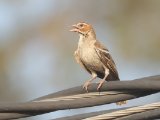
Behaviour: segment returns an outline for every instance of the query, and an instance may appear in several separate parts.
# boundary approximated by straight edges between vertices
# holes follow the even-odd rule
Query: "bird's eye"
[[[82,27],[85,25],[81,24],[78,26]]]

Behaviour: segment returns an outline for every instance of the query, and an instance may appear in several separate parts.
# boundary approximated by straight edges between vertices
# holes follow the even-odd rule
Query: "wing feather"
[[[102,45],[97,41],[95,43],[95,50],[97,53],[99,57],[102,62],[113,74],[117,79],[119,79],[118,72],[116,68],[115,62],[113,60],[110,54],[109,55],[109,50]]]

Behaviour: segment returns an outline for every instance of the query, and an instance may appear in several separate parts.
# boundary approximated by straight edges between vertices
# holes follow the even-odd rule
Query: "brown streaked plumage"
[[[78,47],[74,54],[75,58],[77,62],[78,63],[91,74],[91,79],[90,79],[84,83],[83,89],[84,87],[88,93],[88,87],[95,78],[98,77],[102,79],[99,83],[97,90],[99,90],[104,82],[107,80],[108,81],[113,81],[120,80],[118,74],[115,63],[109,53],[108,49],[103,46],[96,38],[96,34],[95,34],[94,30],[91,25],[84,22],[80,22],[75,25],[73,25],[73,29],[70,30],[70,31],[79,33],[80,39],[79,37]],[[116,103],[120,105],[126,103],[126,101],[122,101],[120,102]]]
[[[85,69],[91,74],[92,78],[85,83],[83,87],[88,91],[88,87],[93,80],[97,77],[101,78],[102,79],[99,84],[97,88],[99,90],[102,85],[105,81],[106,80],[110,81],[119,80],[118,72],[117,72],[115,63],[114,62],[107,48],[106,48],[96,39],[96,35],[91,25],[84,22],[81,22],[73,26],[73,29],[69,31],[78,32],[80,36],[80,37],[77,50],[75,52],[75,57],[77,62]]]

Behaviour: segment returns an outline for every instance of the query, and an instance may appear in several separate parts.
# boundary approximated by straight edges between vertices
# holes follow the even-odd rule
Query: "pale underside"
[[[89,43],[86,44],[84,43],[88,41],[81,41],[80,39],[79,43],[78,48],[75,52],[75,57],[77,62],[91,74],[96,74],[97,76],[98,77],[103,79],[106,73],[108,75],[106,79],[107,80],[119,80],[118,73],[116,69],[115,63],[110,55],[108,50],[97,41],[92,41]]]

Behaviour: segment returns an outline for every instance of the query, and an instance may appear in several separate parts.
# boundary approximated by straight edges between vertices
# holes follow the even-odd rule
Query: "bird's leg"
[[[95,78],[96,80],[97,74],[96,73],[92,73],[92,78],[88,80],[84,83],[83,88],[84,89],[88,92],[88,87]]]
[[[105,69],[105,75],[103,79],[99,82],[97,89],[99,91],[103,84],[106,80],[106,78],[107,78],[109,74],[109,70],[107,69]]]

